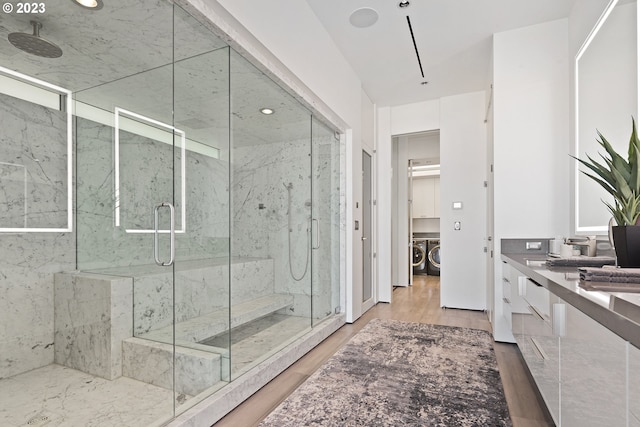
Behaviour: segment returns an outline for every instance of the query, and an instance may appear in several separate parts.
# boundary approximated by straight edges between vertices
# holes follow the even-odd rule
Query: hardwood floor
[[[431,276],[414,276],[414,286],[405,288],[396,288],[393,293],[393,302],[389,304],[381,303],[375,306],[354,323],[345,325],[217,423],[214,427],[254,427],[275,408],[330,357],[373,318],[391,319],[490,330],[490,324],[485,313],[474,311],[439,308],[439,277]],[[514,427],[531,427],[554,425],[547,418],[545,413],[539,404],[537,397],[515,345],[500,343],[493,343],[507,401]]]

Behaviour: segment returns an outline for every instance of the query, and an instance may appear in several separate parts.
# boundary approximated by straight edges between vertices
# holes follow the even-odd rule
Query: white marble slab
[[[220,355],[214,352],[197,350],[173,345],[136,338],[130,338],[124,341],[122,354],[123,362],[123,375],[141,381],[168,389],[173,389],[175,380],[175,392],[187,395],[195,395],[215,385],[220,379]]]
[[[159,420],[170,420],[173,413],[173,393],[168,390],[124,377],[111,381],[58,365],[49,365],[0,381],[0,426],[25,426],[30,419],[45,416],[49,419],[45,426],[99,426],[103,427],[142,426],[154,424]]]
[[[131,309],[133,304],[133,279],[87,273],[60,273],[55,275],[54,297],[55,315],[55,359],[56,363],[109,379],[114,379],[122,376],[122,341],[132,336],[133,313]]]
[[[44,227],[65,228],[67,223],[67,189],[72,183],[67,182],[66,167],[66,116],[62,113],[5,95],[0,95],[0,116],[2,120],[0,162],[0,227]],[[3,233],[0,254],[0,378],[5,378],[52,363],[54,355],[53,302],[53,273],[74,267],[74,233]]]

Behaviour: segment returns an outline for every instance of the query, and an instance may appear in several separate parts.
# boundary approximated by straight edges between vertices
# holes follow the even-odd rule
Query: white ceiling
[[[306,0],[362,81],[364,89],[373,102],[380,106],[397,105],[439,98],[445,96],[486,89],[490,83],[491,40],[494,33],[567,17],[576,0],[412,0],[409,7],[402,9],[398,7],[399,0]],[[375,24],[366,28],[358,28],[350,25],[349,18],[354,11],[364,7],[372,8],[378,12],[379,18]],[[409,15],[424,73],[422,77],[407,21]],[[428,81],[428,85],[420,85],[424,81]]]

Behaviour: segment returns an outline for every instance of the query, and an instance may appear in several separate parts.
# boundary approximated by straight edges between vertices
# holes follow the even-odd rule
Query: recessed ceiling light
[[[401,0],[398,4],[398,7],[402,8],[406,8],[410,6],[410,1],[406,0],[402,1]]]
[[[80,6],[88,9],[97,10],[101,9],[103,6],[103,1],[101,0],[71,0],[75,3]]]
[[[261,108],[260,111],[262,114],[267,115],[271,115],[275,113],[275,110],[274,110],[270,108]]]
[[[352,25],[359,28],[364,28],[369,27],[373,25],[377,22],[378,18],[378,13],[373,9],[365,7],[356,10],[350,15],[349,20]]]

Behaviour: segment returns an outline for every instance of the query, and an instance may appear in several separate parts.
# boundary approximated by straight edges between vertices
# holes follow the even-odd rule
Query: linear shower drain
[[[45,415],[39,415],[32,418],[28,421],[27,420],[27,425],[32,426],[37,426],[42,425],[48,421],[49,421],[49,417]]]

